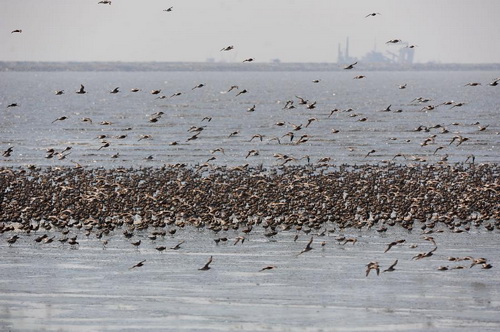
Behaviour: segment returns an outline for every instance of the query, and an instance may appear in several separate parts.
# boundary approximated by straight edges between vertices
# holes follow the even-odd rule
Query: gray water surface
[[[108,246],[104,249],[101,240],[79,234],[80,245],[74,248],[56,242],[40,245],[33,241],[34,236],[23,236],[10,248],[2,238],[0,249],[2,256],[0,275],[0,329],[16,331],[161,330],[201,330],[358,331],[432,330],[443,331],[499,330],[500,326],[500,275],[498,271],[498,234],[482,230],[458,234],[443,233],[433,234],[438,248],[433,256],[419,260],[411,260],[417,253],[429,251],[434,246],[415,231],[411,233],[394,227],[388,235],[372,231],[344,231],[343,235],[358,238],[358,243],[342,245],[335,239],[340,233],[332,233],[322,237],[314,234],[313,250],[298,256],[311,237],[303,234],[294,242],[295,232],[283,232],[268,240],[259,229],[246,236],[246,242],[233,245],[236,234],[231,232],[215,235],[211,231],[188,228],[178,230],[175,236],[152,241],[140,233],[130,240],[125,240],[121,234],[110,235]],[[470,261],[450,262],[449,257],[486,257],[494,268],[487,270],[478,265],[470,268]],[[365,265],[371,261],[379,261],[382,271],[396,260],[396,271],[365,276]],[[153,248],[163,245],[170,248],[182,240],[186,241],[178,251],[167,249],[162,254]],[[383,253],[388,243],[398,239],[407,239],[406,243]],[[197,270],[207,262],[209,256],[214,257],[209,271]],[[227,235],[228,242],[216,245],[213,238]],[[141,268],[128,269],[141,260],[147,260]],[[138,249],[129,243],[139,239],[143,241]],[[259,272],[264,266],[273,265],[275,269]],[[449,266],[449,271],[437,271],[438,266]],[[465,269],[450,269],[461,264]]]

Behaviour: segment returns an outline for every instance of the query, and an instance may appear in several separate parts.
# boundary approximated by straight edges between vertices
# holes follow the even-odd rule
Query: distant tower
[[[345,60],[348,61],[349,59],[349,39],[347,36],[346,41],[346,45],[345,56]]]

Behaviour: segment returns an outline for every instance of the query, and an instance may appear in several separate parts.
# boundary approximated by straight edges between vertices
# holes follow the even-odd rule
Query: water
[[[99,240],[79,234],[80,246],[72,250],[68,244],[36,244],[31,236],[24,236],[9,249],[3,240],[0,248],[2,255],[0,285],[0,329],[17,331],[42,330],[52,331],[65,330],[187,330],[191,331],[216,330],[344,331],[437,330],[442,331],[499,330],[500,321],[497,314],[500,307],[500,275],[498,271],[498,234],[480,230],[459,234],[434,234],[438,249],[433,256],[419,260],[410,259],[417,254],[434,248],[416,232],[412,233],[393,227],[387,235],[373,231],[346,231],[344,235],[358,238],[358,243],[342,245],[336,240],[338,233],[321,237],[314,235],[313,250],[297,256],[311,237],[303,234],[294,242],[294,232],[281,232],[273,239],[265,238],[259,229],[249,235],[243,244],[232,245],[237,233],[230,232],[216,235],[229,237],[228,242],[217,245],[212,239],[216,237],[211,231],[188,228],[178,230],[175,236],[151,241],[139,232],[132,240],[143,240],[138,250],[119,234],[112,235],[105,250]],[[476,266],[469,269],[470,262],[448,262],[447,257],[468,256],[489,258],[494,267],[488,271]],[[399,260],[396,271],[365,276],[365,263],[377,260],[385,270],[395,259]],[[155,251],[156,246],[173,246],[181,240],[186,241],[179,250]],[[383,253],[388,243],[398,239],[407,239],[406,243]],[[452,266],[465,265],[463,270],[437,271],[438,266]],[[209,271],[198,271],[212,254],[214,260]],[[130,270],[131,266],[145,259],[144,266]],[[266,265],[275,265],[275,269],[259,272]]]
[[[352,79],[357,73],[345,71],[341,72],[30,72],[0,72],[0,131],[0,146],[4,152],[10,145],[14,150],[10,158],[1,158],[0,163],[6,167],[31,164],[46,166],[79,164],[92,167],[141,166],[157,166],[176,163],[201,164],[214,156],[210,163],[216,165],[240,165],[245,164],[270,166],[282,163],[273,156],[278,152],[294,158],[289,164],[305,164],[308,155],[312,163],[327,156],[334,163],[378,163],[390,160],[397,154],[403,154],[408,158],[396,157],[398,163],[413,163],[417,158],[434,164],[447,155],[449,162],[461,162],[473,153],[477,162],[498,162],[499,122],[498,88],[486,85],[498,74],[489,72],[369,72],[363,80]],[[61,151],[68,146],[72,147],[71,153],[63,160],[45,158],[45,149],[52,148]],[[462,107],[441,106],[426,112],[421,109],[427,105],[437,105],[447,101],[464,102]],[[428,126],[441,125],[450,132],[442,134],[440,128],[417,132],[413,130],[421,125]],[[159,100],[149,92],[154,89],[162,89],[162,95],[169,97],[178,91],[183,95]],[[317,103],[313,110],[299,104],[296,95]],[[188,131],[192,126],[204,128],[196,140],[187,140],[196,133]],[[236,97],[237,90],[225,93],[234,84],[249,92]],[[97,135],[106,135],[110,146],[99,150],[102,144]],[[457,134],[469,139],[461,144],[450,143]],[[155,123],[149,122],[151,115],[158,112],[166,113]],[[289,110],[282,109],[287,100],[294,100],[296,108]],[[78,95],[74,93],[83,82],[88,94]],[[411,103],[417,96],[432,99],[427,103]],[[301,135],[308,135],[307,143],[295,144]],[[473,87],[463,86],[469,82],[482,82],[482,86]],[[351,112],[337,112],[328,117],[334,108],[342,110],[353,108]],[[381,111],[389,105],[402,113]],[[220,147],[225,148],[225,154],[209,152]],[[113,95],[108,92],[118,86],[122,92]],[[63,89],[65,94],[57,97],[53,91]],[[249,150],[257,150],[258,154],[247,157]],[[92,124],[80,120],[85,117],[92,118]],[[309,118],[317,118],[309,126],[305,127]],[[191,90],[200,83],[206,84],[203,88]],[[151,135],[151,139],[139,140],[142,135]],[[397,89],[403,82],[408,84],[406,89]],[[136,93],[128,92],[135,87],[143,90]],[[6,108],[10,103],[19,103],[18,107]],[[264,135],[262,141],[258,138],[250,139],[257,134]],[[293,125],[303,125],[301,130],[295,131]],[[294,132],[293,142],[285,135]],[[437,137],[422,145],[432,134]],[[51,122],[65,115],[67,120]],[[112,125],[99,125],[103,121],[110,121]],[[488,127],[481,132],[477,124]],[[256,112],[247,112],[254,104]],[[275,126],[276,122],[285,122],[284,126]],[[238,135],[228,138],[230,134],[237,131]],[[311,83],[315,79],[320,79],[319,84]],[[372,149],[377,151],[365,158]],[[121,135],[128,135],[122,139],[115,138]],[[201,120],[211,116],[212,121]],[[434,153],[439,145],[443,148]]]

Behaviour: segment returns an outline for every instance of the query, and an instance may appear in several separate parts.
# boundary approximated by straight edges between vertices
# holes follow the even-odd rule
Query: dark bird
[[[67,117],[65,116],[61,116],[63,117],[60,117],[56,119],[53,121],[51,122],[54,123],[57,121],[62,121],[67,119]]]
[[[313,237],[312,236],[309,242],[308,242],[306,246],[297,256],[309,251],[313,249],[311,246],[311,245],[313,241]]]
[[[16,103],[11,103],[13,104],[9,104],[7,107],[7,108],[16,107],[19,105]]]
[[[368,14],[364,17],[366,18],[378,15],[382,15],[380,13],[376,12]]]
[[[153,90],[152,89],[151,94],[156,95],[160,93],[161,91],[161,89],[157,89],[159,90]]]
[[[56,90],[55,93],[56,95],[60,95],[64,94],[64,90]]]
[[[234,49],[234,46],[232,45],[225,47],[220,50],[221,51],[229,51]]]
[[[140,246],[141,242],[141,240],[139,240],[135,242],[131,242],[131,244],[135,246],[137,248]]]
[[[390,267],[383,271],[384,272],[391,272],[395,271],[395,268],[393,268],[397,265],[398,261],[397,258],[396,260]]]
[[[393,39],[388,41],[387,40],[386,44],[394,44],[402,42],[402,40],[400,39]]]
[[[364,158],[366,158],[371,154],[376,152],[376,150],[372,150],[370,151],[366,154]]]
[[[22,30],[21,29],[18,29],[11,31],[11,33],[22,33]]]
[[[166,248],[165,246],[158,246],[160,247],[156,247],[155,249],[161,252],[162,252],[167,249]]]
[[[392,247],[398,244],[401,244],[405,242],[407,240],[401,239],[403,240],[394,241],[388,244],[388,246],[384,252],[385,253],[389,251]]]
[[[248,90],[244,89],[240,91],[235,95],[238,96],[242,94],[244,94],[248,92]]]
[[[204,84],[200,84],[196,85],[196,86],[191,89],[193,90],[199,88],[201,88],[205,86]]]
[[[10,246],[16,242],[19,238],[19,236],[15,235],[13,236],[8,239],[7,238],[7,243],[9,243],[9,247]]]
[[[354,67],[357,63],[358,62],[355,62],[351,64],[345,66],[344,69],[350,70],[348,69],[353,69]]]
[[[85,88],[83,84],[81,84],[80,89],[75,92],[78,94],[84,94],[86,93]]]
[[[110,91],[110,93],[115,94],[120,92],[119,89],[119,87],[118,87],[114,88],[114,89]]]
[[[8,148],[8,149],[4,151],[2,155],[5,157],[10,157],[12,152],[13,152],[13,148],[11,147]]]
[[[258,271],[261,272],[267,270],[275,269],[276,267],[277,266],[273,266],[269,265],[269,266],[264,267],[260,270]]]
[[[166,12],[171,12],[173,9],[173,7],[169,7],[169,8],[162,10]]]
[[[246,58],[248,59],[244,59],[243,62],[252,62],[256,59],[252,58]]]
[[[147,260],[144,260],[136,264],[129,268],[129,269],[133,269],[139,267],[141,267],[145,264],[143,263]]]
[[[208,261],[203,267],[199,268],[199,270],[209,270],[210,268],[210,266],[209,266],[212,262],[212,258],[213,258],[211,255]]]
[[[106,0],[102,0],[104,1],[99,1],[98,4],[106,4],[111,5],[112,1]]]
[[[169,249],[176,250],[177,250],[181,248],[181,245],[185,242],[184,240],[180,242],[173,247],[172,247]]]

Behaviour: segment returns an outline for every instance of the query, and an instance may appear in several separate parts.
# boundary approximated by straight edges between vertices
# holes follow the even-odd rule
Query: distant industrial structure
[[[414,55],[415,50],[414,47],[409,47],[409,44],[405,42],[398,43],[397,45],[401,46],[397,52],[393,52],[389,50],[386,51],[385,54],[376,50],[376,46],[374,46],[374,49],[366,54],[360,59],[353,57],[349,55],[349,38],[346,38],[345,48],[343,51],[340,42],[338,45],[338,51],[337,64],[345,64],[352,63],[358,61],[362,61],[363,63],[382,64],[389,64],[410,65],[413,63]],[[391,45],[391,48],[396,46]]]

